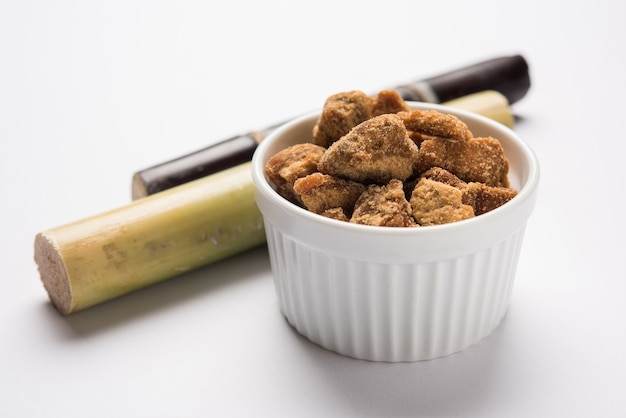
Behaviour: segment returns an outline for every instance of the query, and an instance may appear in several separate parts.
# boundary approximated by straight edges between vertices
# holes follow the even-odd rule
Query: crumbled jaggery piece
[[[458,118],[452,115],[443,113],[433,110],[413,110],[408,112],[399,112],[398,114],[404,123],[408,131],[413,132],[416,136],[420,138],[420,143],[424,138],[421,136],[424,135],[456,141],[465,141],[473,136],[467,125]]]
[[[375,100],[372,113],[372,116],[378,116],[382,114],[386,114],[410,111],[410,107],[404,100],[396,90],[382,90],[377,93],[374,99]]]
[[[370,185],[363,193],[356,202],[350,222],[353,223],[377,226],[402,227],[407,227],[416,226],[414,220],[411,215],[411,207],[405,196],[402,182],[397,179],[393,179],[386,185]]]
[[[421,174],[421,178],[425,178],[436,181],[444,183],[454,187],[459,188],[466,187],[467,183],[463,181],[449,171],[438,167],[433,167]]]
[[[406,129],[398,116],[394,114],[385,114],[370,119],[360,124],[354,128],[346,135],[329,147],[320,160],[318,166],[320,172],[334,176],[364,183],[373,183],[384,184],[395,178],[403,181],[412,174],[418,154],[418,148],[412,140],[408,137]]]
[[[487,186],[481,183],[469,182],[463,191],[463,202],[473,207],[476,216],[486,213],[500,206],[509,201],[517,195],[517,191],[506,187],[493,187]]]
[[[508,161],[500,143],[497,139],[486,137],[488,138],[474,138],[464,141],[451,141],[439,138],[426,140],[420,145],[416,167],[416,171],[421,173],[433,167],[441,167],[451,172],[465,182],[480,182],[489,186],[504,187],[509,187],[508,172]]]
[[[412,216],[418,224],[425,226],[438,225],[455,222],[471,218],[475,216],[472,206],[463,203],[462,199],[463,193],[460,189],[438,181],[422,178],[418,183],[411,196],[410,203],[412,210]]]
[[[328,209],[321,213],[321,215],[329,218],[338,220],[346,222],[349,222],[349,218],[346,215],[342,208],[330,208],[332,209]]]
[[[463,192],[462,203],[472,206],[475,216],[481,215],[498,207],[507,202],[517,195],[517,191],[507,187],[496,187],[488,186],[482,183],[473,182],[467,183],[463,181],[450,172],[439,167],[433,167],[422,174],[421,178],[425,178],[444,183],[457,188]]]
[[[300,178],[294,182],[294,191],[307,210],[320,214],[329,209],[340,208],[346,213],[351,213],[355,203],[363,191],[365,190],[366,186],[360,183],[334,177],[317,172],[304,177]]]
[[[303,143],[294,145],[280,151],[271,157],[266,164],[265,169],[265,173],[268,179],[274,186],[279,194],[285,198],[293,202],[299,202],[293,190],[293,185],[298,178],[303,177],[317,171],[317,165],[320,159],[325,152],[325,148],[309,143]]]
[[[318,121],[313,129],[313,143],[327,148],[333,143],[346,134],[354,127],[362,122],[371,118],[375,100],[363,92],[355,90],[355,91],[344,92],[335,94],[327,98]]]

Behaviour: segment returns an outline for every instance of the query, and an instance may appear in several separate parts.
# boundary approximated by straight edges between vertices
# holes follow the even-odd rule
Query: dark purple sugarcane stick
[[[412,83],[401,85],[394,88],[404,100],[434,103],[441,103],[486,90],[495,90],[505,96],[511,105],[524,97],[530,87],[530,79],[528,65],[522,56],[516,55],[492,59]],[[150,195],[186,183],[251,160],[253,154],[260,141],[278,126],[272,126],[260,131],[250,132],[221,141],[202,149],[166,162],[136,172],[133,177],[132,192],[134,199]]]

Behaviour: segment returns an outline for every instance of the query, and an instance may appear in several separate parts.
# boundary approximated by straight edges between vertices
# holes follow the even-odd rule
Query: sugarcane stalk
[[[35,239],[35,258],[43,284],[54,306],[63,314],[69,314],[205,265],[262,244],[265,240],[262,217],[255,203],[249,162],[212,175],[142,199],[117,209],[39,233]]]

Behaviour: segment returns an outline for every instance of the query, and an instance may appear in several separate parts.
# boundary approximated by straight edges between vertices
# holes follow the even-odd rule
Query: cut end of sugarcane
[[[41,233],[36,236],[34,245],[35,249],[34,256],[39,272],[42,281],[52,303],[61,313],[66,315],[72,312],[72,297],[70,284],[67,272],[54,238],[43,233]]]
[[[132,184],[131,193],[132,200],[136,200],[148,196],[148,192],[144,181],[140,173],[136,172],[133,176],[132,180]]]
[[[449,106],[466,110],[488,117],[510,128],[514,128],[514,117],[509,102],[505,96],[497,91],[487,90],[488,91],[479,92],[443,103]]]

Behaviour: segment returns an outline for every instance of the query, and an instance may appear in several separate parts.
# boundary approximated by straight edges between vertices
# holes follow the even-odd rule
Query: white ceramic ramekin
[[[399,362],[432,359],[463,350],[487,336],[498,325],[508,308],[526,223],[535,205],[539,175],[539,165],[533,152],[513,131],[494,121],[472,113],[431,104],[409,103],[415,109],[433,109],[453,114],[462,119],[476,136],[491,136],[500,140],[509,160],[511,186],[520,192],[513,200],[490,212],[471,219],[444,225],[413,228],[380,227],[352,224],[322,217],[292,204],[277,194],[264,175],[264,165],[273,154],[290,145],[310,141],[312,129],[320,112],[305,115],[278,128],[261,143],[253,157],[252,172],[257,203],[264,219],[275,286],[281,310],[289,322],[305,337],[325,348],[350,357],[375,361]]]

